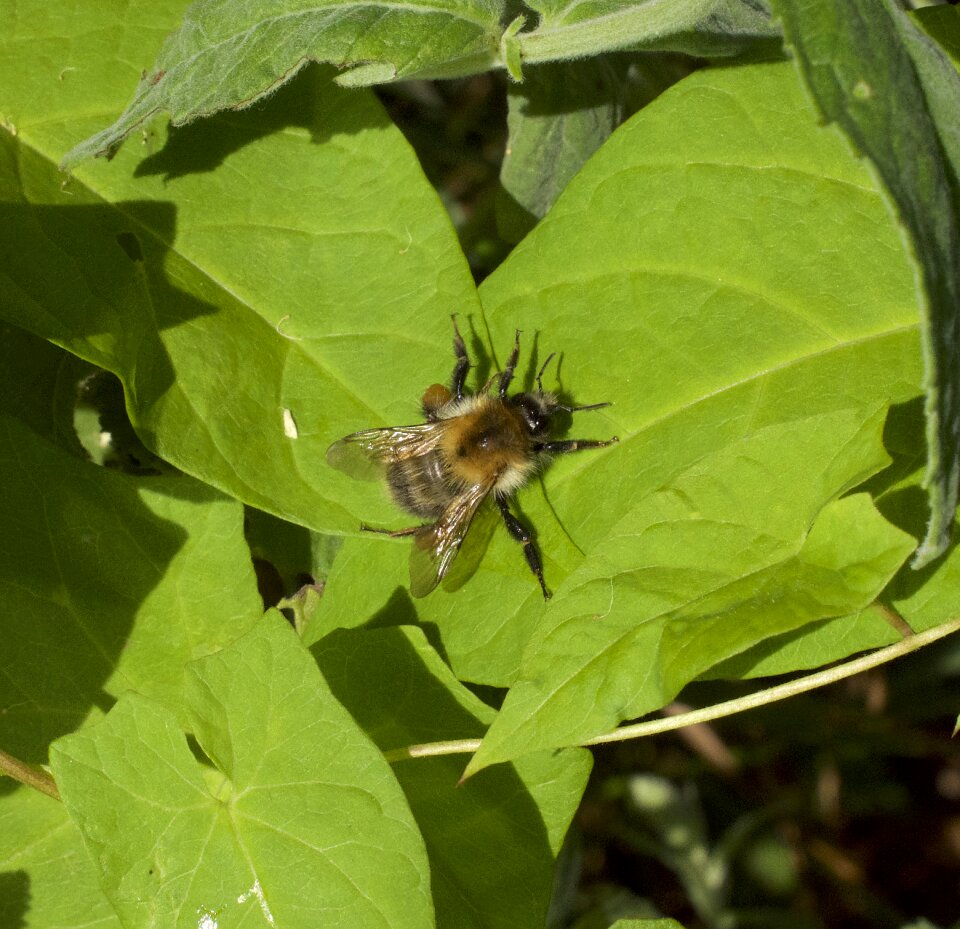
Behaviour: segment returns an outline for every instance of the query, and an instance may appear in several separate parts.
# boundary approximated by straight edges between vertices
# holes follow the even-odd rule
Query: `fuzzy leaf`
[[[253,3],[230,0],[196,0],[185,13],[182,24],[165,41],[148,72],[144,70],[133,99],[115,123],[76,146],[63,158],[64,167],[71,167],[83,159],[112,152],[131,133],[160,111],[168,113],[174,126],[227,109],[243,109],[275,91],[310,61],[331,63],[342,71],[341,82],[352,87],[406,78],[468,74],[491,67],[496,57],[502,5],[494,0],[460,0],[456,3],[419,0],[401,5],[374,0],[351,4],[341,0],[263,0]]]
[[[923,567],[947,549],[960,493],[960,194],[960,131],[955,113],[960,93],[960,75],[938,45],[919,30],[895,0],[856,0],[838,5],[830,0],[774,0],[773,7],[783,21],[787,40],[814,101],[828,119],[838,122],[859,150],[872,160],[891,194],[898,213],[911,239],[922,284],[921,327],[925,366],[928,462],[926,481],[932,514],[925,538],[915,557],[914,567]]]
[[[519,37],[524,60],[529,63],[579,58],[617,50],[634,49],[676,51],[698,56],[733,55],[759,40],[774,40],[779,36],[765,5],[755,0],[675,0],[666,4],[653,0],[593,0],[587,3],[568,0],[526,0],[528,6],[537,11],[541,17],[536,29]]]

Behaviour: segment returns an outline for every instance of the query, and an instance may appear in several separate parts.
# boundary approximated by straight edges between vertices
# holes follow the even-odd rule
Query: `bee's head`
[[[531,438],[538,441],[548,438],[554,423],[554,417],[560,410],[568,414],[580,411],[597,409],[609,406],[607,402],[581,406],[569,406],[561,403],[555,394],[543,390],[542,377],[549,363],[556,354],[552,353],[547,358],[536,376],[537,390],[516,394],[507,401],[519,411],[529,431]],[[503,388],[501,388],[501,397],[503,400]]]
[[[549,436],[553,422],[554,415],[561,407],[554,395],[541,390],[517,394],[510,398],[510,402],[521,414],[532,438],[539,440],[545,439]]]

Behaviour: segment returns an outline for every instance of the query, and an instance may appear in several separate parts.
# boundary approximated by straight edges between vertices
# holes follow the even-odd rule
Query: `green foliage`
[[[830,1],[774,0],[774,7],[783,19],[787,41],[796,51],[800,68],[821,111],[844,127],[860,151],[872,159],[891,194],[901,221],[910,235],[924,281],[921,334],[926,364],[927,440],[929,459],[927,474],[932,514],[926,537],[917,552],[914,565],[922,567],[941,555],[949,544],[960,488],[960,357],[960,134],[956,121],[956,102],[960,94],[960,77],[948,57],[914,25],[893,0],[867,0],[838,5]]]
[[[699,679],[734,680],[818,666],[898,639],[891,616],[926,630],[960,613],[960,556],[947,543],[958,491],[956,72],[941,47],[960,48],[957,12],[922,18],[930,39],[887,0],[837,4],[775,0],[796,64],[783,60],[767,9],[749,0],[552,3],[351,4],[215,0],[63,5],[0,1],[0,480],[0,749],[36,766],[49,762],[63,803],[21,787],[0,796],[0,923],[35,928],[92,921],[125,926],[532,927],[575,923],[553,873],[590,769],[582,743],[662,706]],[[405,526],[380,484],[357,482],[325,465],[328,444],[356,430],[417,421],[423,388],[450,377],[450,314],[458,312],[480,390],[522,332],[517,384],[528,390],[550,352],[545,386],[570,404],[613,403],[563,424],[570,436],[621,441],[558,459],[517,496],[517,510],[534,529],[553,598],[545,604],[516,543],[492,523],[470,535],[475,558],[424,601],[408,595],[408,541],[359,533],[359,525]],[[477,288],[449,217],[403,135],[366,85],[420,76],[459,76],[506,68],[511,84],[499,221],[516,248]],[[695,866],[709,839],[698,810],[664,784],[689,844],[661,854],[708,925],[727,918],[730,872],[714,887]],[[755,866],[769,886],[786,881],[780,845]],[[122,385],[124,407],[93,387],[103,368]],[[930,521],[919,572],[905,565]],[[618,926],[678,927],[672,920],[622,919]],[[295,632],[264,604],[293,610]],[[932,521],[924,505],[924,472],[931,474]],[[664,52],[723,58],[723,68]],[[662,847],[676,837],[659,808]],[[716,846],[711,862],[726,869],[729,849]],[[594,911],[577,925],[609,924]]]
[[[137,924],[146,899],[158,925],[197,926],[197,914],[210,913],[221,926],[241,925],[259,908],[269,923],[321,923],[334,915],[350,926],[423,926],[431,917],[426,851],[405,800],[385,760],[334,697],[295,635],[275,613],[231,646],[190,666],[185,706],[193,733],[216,770],[206,770],[192,754],[169,709],[136,694],[123,697],[100,724],[60,740],[51,749],[51,764],[67,808],[79,826],[90,853],[100,864],[104,889],[124,923]]]

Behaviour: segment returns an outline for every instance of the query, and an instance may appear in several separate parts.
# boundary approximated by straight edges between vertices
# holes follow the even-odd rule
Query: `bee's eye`
[[[541,437],[548,433],[551,425],[551,410],[547,409],[536,397],[529,394],[522,394],[513,398],[532,436]]]

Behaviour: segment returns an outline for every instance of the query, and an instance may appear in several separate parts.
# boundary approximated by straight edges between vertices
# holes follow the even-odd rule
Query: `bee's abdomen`
[[[394,462],[388,466],[387,479],[392,495],[399,506],[416,515],[425,518],[438,518],[455,495],[455,491],[445,470],[441,456],[436,451],[417,458]]]

